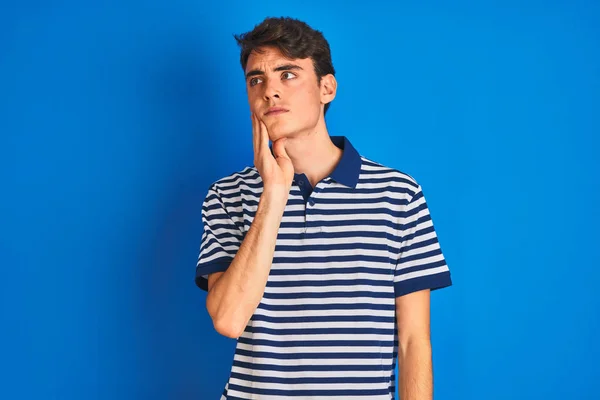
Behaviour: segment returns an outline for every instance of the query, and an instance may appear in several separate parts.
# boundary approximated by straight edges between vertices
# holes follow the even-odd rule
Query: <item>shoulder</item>
[[[222,177],[217,180],[212,182],[209,187],[209,190],[214,191],[220,194],[225,193],[239,192],[243,190],[251,190],[262,186],[262,179],[256,167],[252,166],[248,166],[243,169]]]
[[[361,155],[362,164],[359,183],[381,183],[386,184],[391,187],[395,187],[403,189],[411,196],[420,191],[421,189],[420,184],[414,176],[404,171],[381,163]]]

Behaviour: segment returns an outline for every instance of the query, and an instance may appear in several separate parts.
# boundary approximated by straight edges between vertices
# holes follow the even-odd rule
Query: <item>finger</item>
[[[256,119],[254,113],[251,112],[252,133],[253,137],[253,147],[255,159],[257,157],[259,149],[259,136],[258,138]]]
[[[253,137],[255,145],[254,146],[254,153],[256,159],[260,159],[264,158],[264,142],[261,130],[262,130],[259,118],[255,113],[252,113],[253,121]]]
[[[271,152],[269,146],[269,137],[267,128],[264,122],[257,117],[259,124],[259,134],[260,152],[263,157],[273,156],[271,154]]]
[[[273,152],[276,159],[281,157],[284,158],[289,159],[289,157],[285,149],[285,144],[286,138],[283,138],[278,140],[273,143]]]

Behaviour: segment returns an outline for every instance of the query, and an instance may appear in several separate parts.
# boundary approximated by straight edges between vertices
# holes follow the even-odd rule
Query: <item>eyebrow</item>
[[[284,64],[273,69],[273,72],[275,72],[287,70],[304,70],[299,65],[293,64]],[[246,79],[253,76],[259,75],[263,75],[264,73],[265,72],[259,69],[255,69],[250,71],[246,74]]]

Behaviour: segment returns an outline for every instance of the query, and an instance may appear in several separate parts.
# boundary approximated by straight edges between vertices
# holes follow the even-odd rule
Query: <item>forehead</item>
[[[292,63],[304,67],[312,64],[311,59],[310,58],[302,59],[285,57],[277,47],[261,47],[260,52],[254,51],[251,52],[248,59],[245,72],[258,68],[261,69],[266,67],[270,69],[279,65]]]

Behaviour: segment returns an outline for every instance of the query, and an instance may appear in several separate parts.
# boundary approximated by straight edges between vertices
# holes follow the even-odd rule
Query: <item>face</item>
[[[250,109],[264,122],[267,127],[271,141],[284,137],[294,137],[310,134],[324,117],[323,113],[324,105],[335,98],[336,81],[332,74],[323,77],[319,86],[312,59],[286,59],[277,48],[269,47],[263,47],[261,53],[252,52],[249,57],[246,68],[246,87]],[[275,111],[269,112],[269,108],[283,108],[285,111]]]

